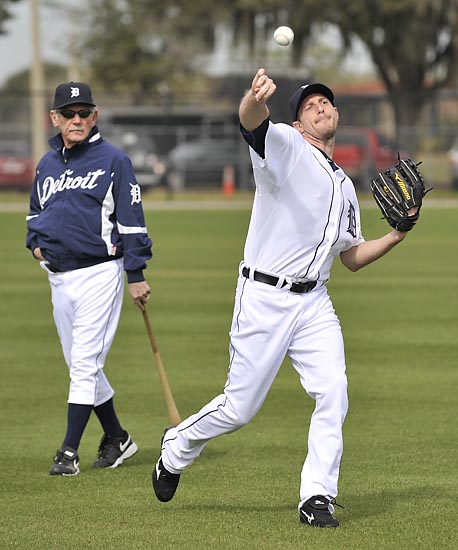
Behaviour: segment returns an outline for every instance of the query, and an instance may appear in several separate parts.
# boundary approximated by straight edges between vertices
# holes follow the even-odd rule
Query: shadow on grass
[[[239,514],[242,512],[250,513],[250,514],[259,512],[265,513],[278,512],[276,513],[289,512],[294,508],[295,504],[283,502],[284,503],[269,501],[260,501],[258,505],[252,503],[254,502],[242,503],[238,500],[233,502],[221,502],[216,499],[211,502],[206,502],[186,501],[186,510],[190,512],[211,512],[215,514],[219,512]]]
[[[456,494],[451,491],[446,491],[441,487],[426,486],[416,485],[411,487],[402,485],[398,488],[393,488],[380,490],[372,492],[369,491],[364,494],[347,492],[345,495],[345,502],[342,503],[343,509],[337,508],[339,517],[349,523],[387,514],[388,510],[397,510],[401,508],[407,510],[419,507],[419,505],[430,506],[432,500],[443,501],[444,505],[456,498]]]

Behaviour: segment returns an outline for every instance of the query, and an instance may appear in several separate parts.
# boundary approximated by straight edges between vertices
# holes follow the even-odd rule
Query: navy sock
[[[67,425],[67,431],[64,440],[63,445],[70,447],[75,450],[78,450],[79,444],[90,417],[93,407],[92,405],[74,404],[69,402],[68,406]]]
[[[101,405],[98,406],[93,409],[99,420],[105,433],[113,437],[120,437],[124,436],[124,431],[121,426],[115,411],[112,397],[111,399]]]

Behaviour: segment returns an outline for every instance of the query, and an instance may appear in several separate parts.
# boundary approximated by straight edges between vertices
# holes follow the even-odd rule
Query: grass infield
[[[68,379],[53,321],[47,277],[24,247],[25,212],[1,213],[0,232],[4,236],[0,283],[0,370],[0,423],[3,443],[0,447],[0,547],[43,550],[120,548],[145,549],[352,549],[456,548],[458,524],[455,519],[458,489],[456,444],[458,439],[457,296],[458,267],[457,244],[457,208],[428,208],[427,199],[418,225],[401,245],[376,263],[353,275],[336,262],[328,288],[342,323],[346,343],[350,406],[345,428],[345,449],[341,472],[338,517],[342,524],[338,530],[312,529],[298,524],[297,506],[300,469],[306,453],[308,422],[314,403],[304,395],[294,371],[286,361],[260,413],[245,429],[212,441],[196,463],[184,473],[174,501],[159,504],[152,491],[150,477],[167,417],[158,376],[142,316],[126,297],[119,330],[105,368],[117,392],[115,400],[121,420],[140,447],[138,455],[116,470],[91,470],[101,434],[97,421],[92,417],[80,447],[80,475],[74,478],[49,477],[48,472],[53,455],[64,436]],[[223,389],[228,363],[228,338],[237,273],[250,213],[244,208],[228,210],[163,210],[147,212],[148,229],[154,241],[155,256],[146,273],[153,290],[148,311],[181,417],[195,412]],[[389,229],[373,207],[362,211],[365,237],[374,238]]]

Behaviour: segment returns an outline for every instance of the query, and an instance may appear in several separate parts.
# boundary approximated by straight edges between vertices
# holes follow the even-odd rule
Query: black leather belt
[[[317,283],[316,281],[308,281],[306,282],[293,282],[289,290],[295,293],[306,293],[312,290],[316,287]],[[280,278],[264,273],[255,270],[253,275],[253,279],[258,282],[261,282],[272,286],[276,286]],[[249,268],[246,266],[242,268],[242,274],[245,278],[249,278],[250,271]],[[285,287],[288,284],[286,280],[282,282],[281,288]]]

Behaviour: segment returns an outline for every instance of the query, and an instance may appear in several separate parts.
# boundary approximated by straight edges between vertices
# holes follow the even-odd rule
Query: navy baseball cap
[[[295,92],[291,97],[289,101],[289,105],[290,111],[293,121],[297,120],[299,109],[301,104],[306,97],[313,94],[323,94],[334,106],[334,95],[331,89],[325,85],[321,83],[313,83],[311,84],[304,85]]]
[[[71,81],[71,82],[59,84],[56,89],[54,98],[53,109],[59,109],[74,104],[86,104],[92,106],[96,105],[93,101],[91,90],[88,84],[81,82],[75,82]]]

